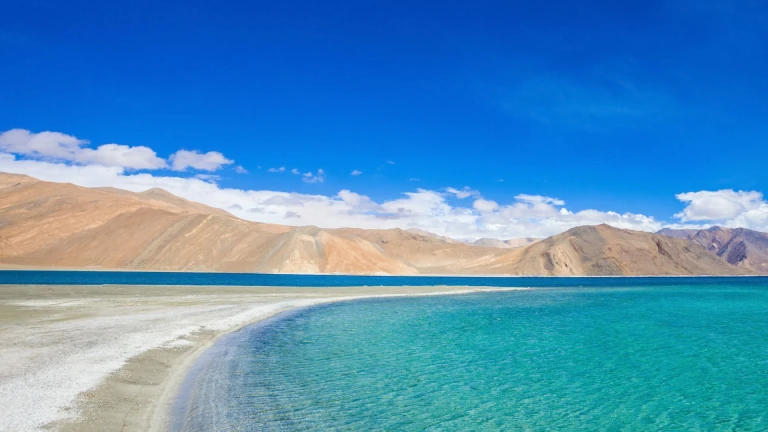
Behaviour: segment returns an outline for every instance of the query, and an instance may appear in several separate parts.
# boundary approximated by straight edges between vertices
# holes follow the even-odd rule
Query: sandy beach
[[[0,285],[0,402],[4,415],[0,417],[0,431],[41,430],[84,431],[162,431],[167,429],[169,411],[181,382],[196,358],[221,335],[289,310],[332,302],[375,297],[456,294],[484,291],[475,287],[373,287],[331,288],[156,286],[34,286]]]

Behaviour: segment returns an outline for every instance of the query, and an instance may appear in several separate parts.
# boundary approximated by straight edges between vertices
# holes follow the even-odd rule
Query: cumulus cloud
[[[744,227],[762,231],[768,231],[768,202],[765,201],[762,193],[755,191],[735,191],[731,189],[726,190],[689,192],[676,195],[677,199],[686,204],[685,208],[673,216],[683,222],[705,222],[705,226],[715,224],[731,227]]]
[[[295,175],[299,175],[301,174],[299,170],[295,168],[291,170],[291,173]]]
[[[384,211],[381,206],[373,201],[369,197],[347,190],[342,190],[333,198],[337,198],[352,208],[355,208],[362,212],[373,213],[383,213]]]
[[[155,187],[160,187],[184,198],[227,210],[244,219],[261,222],[283,224],[314,225],[324,227],[355,227],[373,229],[402,228],[418,228],[459,239],[473,239],[483,237],[507,238],[548,236],[578,225],[608,223],[617,227],[651,231],[659,230],[663,224],[649,216],[594,210],[574,212],[565,209],[561,200],[546,197],[530,198],[536,195],[520,195],[511,203],[502,204],[476,198],[470,207],[454,206],[447,202],[446,192],[424,189],[417,189],[390,200],[376,201],[365,195],[345,189],[332,196],[264,190],[248,190],[224,188],[209,180],[176,176],[160,176],[147,173],[127,173],[124,168],[95,165],[75,165],[64,163],[15,159],[13,155],[0,153],[0,171],[26,174],[49,181],[69,182],[88,187],[110,186],[138,192]],[[319,171],[306,179],[313,179],[325,174]]]
[[[239,174],[247,174],[248,172],[248,170],[243,167],[239,165],[235,167],[235,172]]]
[[[153,150],[144,146],[140,146],[130,147],[125,145],[113,144],[100,145],[96,150],[90,148],[82,149],[81,153],[77,156],[76,161],[84,163],[93,163],[111,166],[118,166],[130,169],[158,169],[167,167],[165,160],[159,158]]]
[[[680,212],[674,216],[682,221],[722,220],[734,218],[747,211],[758,208],[764,203],[762,194],[755,191],[736,191],[728,189],[729,190],[689,192],[676,195],[677,199],[687,204],[685,208]]]
[[[25,156],[30,158],[57,161],[66,161],[81,164],[95,164],[120,167],[131,169],[158,169],[167,167],[166,161],[158,156],[152,149],[144,146],[131,146],[116,144],[105,144],[95,148],[88,147],[89,141],[81,139],[62,133],[49,131],[34,133],[24,129],[13,129],[0,134],[0,151]]]
[[[281,173],[287,170],[286,169],[285,167],[280,167],[278,168],[269,168],[267,171],[271,173]]]
[[[170,156],[171,168],[176,171],[183,171],[192,168],[199,170],[210,171],[215,171],[226,165],[234,163],[234,161],[227,159],[222,153],[215,151],[210,151],[206,153],[202,153],[198,151],[180,150]]]
[[[703,227],[711,223],[768,230],[768,205],[760,192],[731,190],[690,192],[677,195],[686,207],[675,216],[680,223],[670,225],[646,215],[590,209],[578,211],[568,210],[563,199],[533,194],[520,194],[506,202],[490,200],[470,188],[433,190],[419,188],[388,200],[377,200],[345,188],[334,195],[303,194],[277,191],[224,188],[217,184],[218,177],[207,172],[186,178],[183,174],[160,175],[130,171],[142,166],[140,162],[152,160],[142,148],[108,144],[92,149],[87,142],[68,135],[54,132],[33,133],[23,130],[13,130],[0,135],[0,171],[30,175],[47,181],[68,182],[88,187],[114,187],[137,192],[159,187],[184,198],[227,210],[244,219],[267,223],[313,225],[330,228],[353,227],[372,229],[418,228],[458,239],[536,237],[543,237],[559,233],[576,226],[605,223],[621,228],[649,231],[655,231],[665,226],[682,227]],[[201,153],[184,151],[185,161],[179,161],[178,151],[172,163],[212,172],[222,165],[223,156],[212,161],[200,163],[190,161],[215,152]],[[326,172],[321,169],[300,175],[307,183],[319,183],[325,180]],[[462,198],[473,197],[470,205],[467,201],[449,202],[451,197]],[[273,172],[285,172],[285,167],[269,169]]]
[[[353,170],[351,173],[352,176],[358,176],[364,173],[361,172],[363,171],[357,170]]]
[[[473,206],[474,209],[482,213],[488,213],[498,209],[499,207],[498,203],[494,201],[490,200],[482,199],[482,198],[474,201]]]
[[[82,147],[90,143],[86,140],[82,140],[70,135],[57,132],[52,132],[48,131],[37,133],[33,133],[28,130],[22,129],[12,129],[0,134],[0,149],[6,152],[21,155],[71,161],[74,161],[77,154],[82,151]]]

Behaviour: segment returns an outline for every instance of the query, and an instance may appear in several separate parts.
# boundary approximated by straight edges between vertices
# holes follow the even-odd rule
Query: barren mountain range
[[[665,229],[658,232],[660,233],[686,239],[701,245],[712,253],[725,260],[732,265],[760,274],[768,274],[768,234],[743,228],[725,228],[717,226],[706,229],[700,230],[677,230]]]
[[[483,240],[471,244],[416,229],[367,230],[350,228],[334,229],[283,226],[245,221],[224,211],[186,200],[158,188],[136,193],[110,188],[86,188],[64,183],[45,182],[26,176],[0,173],[0,268],[52,268],[295,273],[524,275],[728,275],[768,273],[768,235],[747,230],[706,231],[711,234],[652,233],[622,230],[605,225],[578,227],[546,239]]]
[[[469,244],[476,246],[488,247],[505,248],[518,248],[525,247],[538,241],[543,240],[539,238],[522,238],[514,239],[502,240],[491,238],[481,238]]]

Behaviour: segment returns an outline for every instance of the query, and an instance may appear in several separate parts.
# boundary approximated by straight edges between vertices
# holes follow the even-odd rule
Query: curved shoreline
[[[0,285],[0,405],[4,407],[5,415],[0,417],[0,430],[125,431],[165,430],[171,418],[171,410],[182,382],[197,359],[221,337],[246,326],[301,308],[335,302],[370,298],[462,294],[481,292],[517,291],[525,288],[491,288],[439,286],[327,288],[283,287],[159,286]]]
[[[276,311],[272,314],[261,316],[254,320],[226,330],[215,335],[186,356],[170,373],[163,388],[160,393],[157,406],[155,408],[147,430],[153,432],[161,432],[170,430],[170,426],[173,421],[173,409],[179,396],[181,388],[190,373],[200,358],[225,336],[245,328],[280,316],[287,313],[324,304],[329,304],[342,301],[369,298],[371,297],[360,297],[348,299],[327,299],[311,304],[301,305],[297,304],[289,306],[285,309]]]
[[[278,319],[297,311],[335,303],[382,298],[417,297],[451,295],[463,295],[484,292],[501,292],[527,290],[530,288],[474,288],[457,291],[450,291],[425,293],[353,296],[337,298],[324,299],[311,304],[295,305],[270,315],[261,317],[253,321],[220,333],[185,359],[170,375],[166,386],[162,393],[159,406],[162,410],[156,411],[151,422],[149,431],[155,432],[168,431],[174,420],[173,411],[180,393],[181,387],[189,377],[192,370],[203,355],[226,335],[236,332],[244,328],[262,324],[270,320]]]

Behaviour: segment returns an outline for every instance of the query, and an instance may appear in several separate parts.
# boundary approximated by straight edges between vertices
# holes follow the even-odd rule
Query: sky
[[[768,231],[768,203],[762,193],[768,186],[768,0],[521,1],[431,2],[372,1],[128,2],[33,0],[0,3],[0,170],[86,186],[111,186],[137,191],[160,186],[178,195],[227,210],[241,218],[260,222],[328,227],[418,228],[462,239],[550,236],[577,225],[605,223],[624,228],[652,231],[665,227],[739,226]]]

